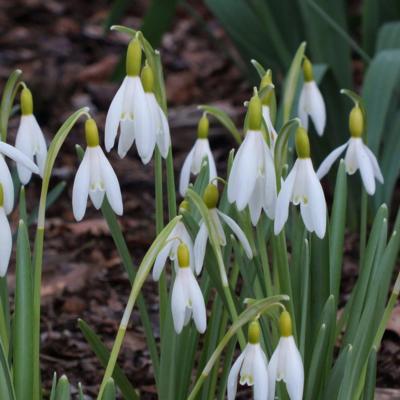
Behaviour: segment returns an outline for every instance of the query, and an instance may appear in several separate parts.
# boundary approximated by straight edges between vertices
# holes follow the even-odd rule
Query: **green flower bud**
[[[251,99],[249,103],[248,110],[248,125],[250,130],[261,130],[262,118],[262,106],[261,101],[258,95],[254,95]]]
[[[209,129],[209,121],[205,112],[200,119],[198,123],[198,130],[197,128],[198,138],[201,139],[205,139],[208,137]]]
[[[33,114],[33,100],[31,91],[26,87],[24,87],[21,92],[20,100],[21,108],[22,115],[29,115]]]
[[[154,76],[152,70],[150,66],[146,64],[143,68],[141,74],[141,79],[144,90],[144,91],[148,93],[153,92],[154,82]]]
[[[288,337],[288,336],[292,336],[292,324],[290,315],[286,310],[281,313],[279,320],[279,327],[281,336]]]
[[[139,76],[141,68],[142,51],[141,46],[139,39],[135,37],[136,38],[132,39],[128,46],[126,58],[126,74],[129,76]]]
[[[248,342],[251,344],[255,344],[259,343],[260,339],[261,329],[260,331],[260,326],[258,321],[254,320],[249,324],[248,331]]]
[[[99,135],[97,126],[95,120],[91,118],[90,118],[86,120],[85,125],[85,133],[87,145],[89,147],[95,147],[99,145]]]
[[[180,203],[179,208],[179,213],[181,214],[186,211],[189,211],[190,207],[190,205],[188,201],[186,200],[184,200]]]
[[[355,106],[351,111],[349,117],[349,125],[350,135],[355,138],[359,138],[363,136],[362,135],[364,131],[364,117],[361,109],[359,106]]]
[[[0,184],[0,207],[3,207],[4,205],[4,193],[3,186],[4,185]]]
[[[268,86],[272,84],[272,74],[271,70],[268,70],[263,77],[260,84],[260,90],[261,90]],[[274,90],[272,89],[263,97],[262,101],[262,105],[266,105],[269,106],[274,95]]]
[[[310,158],[310,145],[308,136],[307,132],[303,127],[299,127],[296,132],[295,139],[296,151],[299,158]]]
[[[203,200],[207,207],[210,209],[216,208],[219,200],[219,193],[218,189],[215,185],[210,183],[211,184],[208,184],[204,192],[203,196]]]
[[[177,251],[178,263],[180,268],[185,268],[189,267],[190,261],[190,254],[187,246],[183,243],[181,243],[178,247]]]
[[[303,73],[305,82],[309,82],[314,80],[313,75],[313,69],[312,64],[308,58],[306,57],[305,56],[303,63]]]

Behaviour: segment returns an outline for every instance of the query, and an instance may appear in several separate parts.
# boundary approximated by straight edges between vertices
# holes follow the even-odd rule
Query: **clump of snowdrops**
[[[255,399],[374,399],[376,358],[384,331],[400,289],[398,276],[390,295],[391,280],[399,249],[400,213],[390,230],[386,204],[374,211],[367,205],[377,185],[384,182],[378,162],[367,143],[367,119],[361,98],[349,90],[341,90],[353,104],[348,116],[326,115],[324,100],[314,80],[312,63],[305,55],[305,42],[300,46],[287,73],[281,100],[278,105],[271,71],[252,61],[260,76],[260,84],[250,94],[242,130],[221,110],[203,104],[193,147],[180,170],[179,181],[180,202],[177,206],[171,139],[160,55],[140,33],[120,25],[112,28],[131,36],[127,51],[126,75],[109,108],[103,133],[86,107],[70,116],[51,140],[49,147],[34,114],[33,96],[18,69],[11,75],[4,89],[0,117],[0,217],[1,231],[0,254],[0,399],[26,400],[47,397],[57,400],[71,399],[70,384],[66,376],[54,377],[50,395],[43,390],[40,375],[40,294],[46,208],[61,194],[64,183],[49,189],[53,166],[64,142],[78,120],[85,119],[82,146],[76,146],[79,164],[72,189],[72,209],[77,222],[84,217],[88,201],[104,215],[132,287],[112,349],[107,348],[92,328],[82,320],[77,321],[85,337],[105,369],[97,399],[115,399],[119,392],[124,399],[139,399],[140,395],[117,362],[133,309],[138,307],[152,365],[156,390],[160,399],[234,399],[238,391],[248,390]],[[107,153],[116,147],[120,158],[136,151],[145,165],[153,160],[155,171],[155,219],[157,236],[138,267],[134,265],[117,218],[123,218],[123,203],[118,178],[102,147],[103,138]],[[346,221],[347,187],[362,184],[358,276],[347,302],[342,304],[340,289]],[[349,141],[330,153],[318,169],[313,164],[309,135],[335,135],[324,130],[327,118],[349,118]],[[210,120],[217,120],[225,126],[237,143],[227,159],[227,176],[219,176],[208,137]],[[10,312],[6,274],[14,241],[7,216],[14,210],[14,189],[19,191],[19,221],[16,239],[16,271],[14,311]],[[150,321],[147,301],[140,292],[150,276],[159,284],[159,326],[155,328]],[[27,214],[25,191],[33,173],[43,178],[38,208]],[[14,146],[7,144],[8,121],[17,95],[20,99],[21,119]],[[321,180],[331,168],[337,176],[332,201],[327,204]],[[13,179],[3,156],[16,161],[18,179]],[[32,222],[37,228],[32,247],[27,229]],[[77,398],[84,399],[84,390],[79,383]],[[159,340],[154,337],[156,328],[160,331]],[[334,163],[344,152],[344,159]]]

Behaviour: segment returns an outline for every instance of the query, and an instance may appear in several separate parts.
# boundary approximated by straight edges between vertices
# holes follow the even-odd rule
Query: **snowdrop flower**
[[[192,317],[197,329],[200,333],[204,333],[207,325],[205,302],[200,288],[195,278],[190,266],[191,262],[189,250],[185,244],[181,243],[178,247],[177,253],[178,263],[178,269],[172,291],[171,304],[174,327],[177,334],[180,334],[184,326],[188,324]]]
[[[289,395],[290,400],[302,400],[303,396],[304,380],[304,369],[302,359],[292,334],[292,327],[290,314],[286,311],[283,311],[280,316],[279,324],[281,335],[278,345],[273,354],[270,360],[268,369],[269,383],[269,399],[273,400],[275,395],[275,382],[283,380],[285,382],[287,391]]]
[[[4,193],[2,184],[0,184],[0,230],[1,234],[0,247],[0,277],[4,277],[7,271],[10,259],[12,248],[12,235],[9,223],[6,214],[4,207]]]
[[[304,83],[300,95],[298,107],[298,114],[302,124],[307,131],[308,129],[308,117],[310,117],[319,136],[323,135],[326,122],[326,112],[324,100],[316,83],[314,80],[313,75],[312,65],[308,58],[305,58],[303,63]]]
[[[189,185],[190,178],[190,174],[199,175],[204,160],[206,158],[208,162],[209,174],[209,182],[213,182],[217,184],[215,179],[217,175],[216,167],[213,155],[211,151],[208,139],[209,123],[206,113],[200,118],[198,125],[198,137],[193,147],[187,156],[182,167],[180,176],[179,191],[182,197],[184,196]]]
[[[167,118],[157,101],[153,91],[154,83],[154,76],[152,70],[149,65],[146,64],[142,69],[141,78],[150,115],[150,119],[153,124],[152,132],[148,132],[149,139],[153,133],[151,145],[151,158],[156,144],[163,158],[167,157],[171,143],[169,127]]]
[[[150,112],[148,102],[142,84],[140,76],[142,53],[141,45],[138,38],[134,38],[128,46],[126,62],[126,70],[127,74],[111,103],[106,119],[105,130],[105,147],[108,152],[114,145],[118,130],[120,126],[120,135],[118,145],[118,153],[121,158],[125,157],[135,140],[137,149],[142,161],[145,164],[150,161],[154,148],[155,138],[155,123]]]
[[[14,160],[17,164],[22,166],[34,173],[39,174],[39,170],[37,166],[24,154],[19,150],[12,146],[6,143],[0,141],[0,183],[3,187],[4,205],[4,209],[7,214],[11,213],[14,205],[14,187],[12,177],[9,169],[4,159],[4,155]]]
[[[372,151],[363,143],[362,135],[364,130],[364,119],[361,109],[356,105],[350,113],[349,122],[349,127],[351,136],[350,140],[331,152],[322,163],[318,169],[317,174],[320,179],[326,175],[335,161],[346,148],[345,163],[347,174],[352,175],[359,169],[366,192],[372,196],[375,192],[375,179],[381,183],[385,182],[376,158]]]
[[[261,130],[262,112],[261,102],[256,94],[249,102],[248,113],[249,128],[247,132],[244,140],[240,146],[234,159],[228,181],[227,193],[229,202],[236,203],[237,208],[240,212],[247,206],[249,206],[251,220],[254,226],[256,225],[263,209],[271,220],[275,217],[276,187],[275,167],[270,151],[265,141]]]
[[[99,144],[99,137],[96,122],[92,119],[87,119],[85,123],[85,131],[87,146],[84,156],[76,174],[73,187],[72,202],[74,217],[78,222],[85,216],[88,195],[97,210],[102,206],[105,193],[111,207],[117,215],[122,215],[123,209],[121,191],[117,177],[111,165],[105,156]]]
[[[33,101],[31,91],[25,86],[21,92],[21,110],[22,114],[19,127],[17,133],[15,147],[27,156],[30,160],[35,161],[39,169],[40,176],[43,177],[46,159],[47,157],[47,148],[45,139],[42,131],[33,113]],[[26,185],[30,180],[32,175],[32,171],[21,164],[17,164],[17,169],[19,178],[22,184]]]
[[[264,122],[268,130],[271,153],[272,157],[274,156],[274,152],[275,144],[277,137],[277,133],[273,125],[272,118],[273,120],[276,112],[276,103],[275,92],[272,87],[268,92],[262,99],[262,114]],[[272,75],[271,70],[268,70],[261,81],[260,90],[264,89],[268,86],[272,86]]]
[[[268,377],[268,365],[266,357],[260,345],[260,327],[258,321],[252,321],[249,326],[248,335],[248,343],[243,351],[233,365],[228,376],[227,389],[227,399],[232,400],[236,397],[238,378],[240,374],[239,384],[244,385],[253,386],[253,394],[254,400],[268,400],[268,386],[269,382]]]
[[[310,147],[307,133],[303,127],[297,129],[295,142],[298,157],[292,169],[283,183],[277,199],[276,208],[276,214],[274,224],[274,229],[275,235],[279,234],[283,227],[288,217],[289,202],[291,202],[295,205],[300,205],[301,216],[306,227],[309,232],[315,232],[319,238],[324,238],[326,229],[326,217],[327,209],[324,194],[319,180],[314,170],[310,155]]]
[[[218,188],[211,184],[206,187],[203,197],[203,199],[209,211],[212,223],[212,227],[215,231],[216,236],[218,239],[220,246],[226,246],[226,237],[222,225],[222,221],[228,226],[238,239],[240,243],[241,243],[246,254],[250,260],[253,256],[252,251],[249,243],[244,233],[237,223],[231,218],[216,208],[218,203],[219,197]],[[200,227],[195,240],[194,248],[195,270],[198,275],[201,271],[203,266],[207,242],[211,234],[208,230],[205,221],[200,221]]]
[[[179,221],[169,235],[164,246],[158,254],[155,261],[153,269],[153,278],[156,282],[159,278],[164,268],[167,258],[175,262],[175,271],[179,270],[178,269],[177,260],[177,253],[179,245],[182,243],[186,245],[189,251],[190,259],[194,261],[193,241],[183,222]],[[181,204],[179,208],[180,212],[181,213],[187,210],[189,206],[189,204],[185,199]],[[193,261],[190,265],[194,267]]]

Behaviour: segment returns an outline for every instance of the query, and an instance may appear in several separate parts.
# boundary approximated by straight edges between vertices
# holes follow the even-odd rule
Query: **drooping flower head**
[[[244,140],[240,146],[234,159],[228,181],[228,201],[236,204],[238,210],[241,211],[248,205],[249,207],[252,223],[256,225],[260,217],[262,209],[264,210],[269,218],[273,219],[275,215],[276,185],[275,169],[270,149],[268,147],[261,131],[262,118],[262,106],[258,95],[254,95],[249,102],[247,121],[248,119],[248,129]]]
[[[269,91],[261,98],[262,104],[262,115],[269,134],[269,146],[271,150],[271,154],[273,158],[274,152],[275,144],[277,137],[277,133],[274,127],[274,123],[276,114],[276,101],[275,92],[272,81],[272,73],[269,69],[265,74],[261,81],[260,86],[260,92],[264,89]]]
[[[7,271],[10,259],[12,248],[12,235],[9,223],[6,214],[4,207],[4,193],[3,186],[4,185],[0,184],[0,230],[1,234],[0,247],[0,277],[4,277]]]
[[[119,128],[120,134],[118,145],[118,153],[123,159],[135,141],[137,149],[142,161],[145,164],[149,162],[154,151],[155,135],[155,121],[153,121],[140,76],[142,59],[142,50],[139,38],[135,37],[128,45],[126,60],[126,76],[112,101],[106,118],[105,131],[105,147],[108,152],[114,145]]]
[[[178,264],[178,268],[172,290],[171,305],[174,327],[177,334],[181,333],[182,329],[188,324],[192,317],[197,329],[200,333],[204,333],[207,325],[206,310],[203,295],[190,266],[191,262],[189,248],[182,242],[178,247],[177,254]]]
[[[97,126],[93,119],[87,119],[85,123],[85,134],[87,146],[81,163],[76,174],[73,187],[72,200],[73,212],[76,220],[79,221],[84,217],[86,211],[88,195],[96,209],[101,208],[105,194],[111,207],[117,215],[122,215],[123,209],[121,191],[117,177],[111,165],[105,156],[99,144],[99,136]]]
[[[251,259],[253,255],[250,245],[244,233],[237,223],[230,217],[221,211],[217,209],[219,198],[218,188],[214,185],[210,183],[207,186],[204,192],[203,199],[209,211],[212,223],[213,232],[209,232],[205,221],[201,220],[199,230],[195,240],[194,248],[195,264],[195,270],[198,275],[203,267],[207,243],[211,235],[214,234],[218,239],[220,246],[226,246],[226,236],[222,224],[223,221],[238,239],[242,246],[248,258]]]
[[[305,129],[308,130],[308,118],[310,117],[319,136],[322,136],[325,128],[326,120],[326,110],[324,100],[313,76],[313,70],[312,65],[309,59],[305,57],[303,63],[303,67],[304,83],[300,95],[298,109],[298,114],[302,124]]]
[[[268,365],[266,357],[260,345],[260,326],[258,321],[253,321],[249,324],[248,335],[248,343],[243,351],[233,365],[228,376],[227,389],[227,396],[228,400],[234,400],[237,390],[238,378],[240,374],[239,384],[244,385],[253,386],[253,396],[254,400],[268,400],[268,385],[269,381],[268,376]]]
[[[307,132],[304,128],[299,127],[296,132],[295,144],[298,157],[292,169],[283,183],[276,202],[276,212],[274,224],[274,229],[275,235],[279,234],[287,220],[288,216],[290,201],[295,205],[300,205],[301,216],[306,227],[309,232],[315,232],[319,238],[324,238],[326,229],[326,215],[327,211],[325,199],[322,187],[318,178],[314,170],[310,155],[310,146]]]
[[[365,125],[363,112],[357,104],[350,112],[349,121],[350,138],[347,142],[331,152],[321,164],[317,172],[318,177],[321,179],[328,173],[332,165],[343,152],[347,148],[345,159],[346,172],[351,176],[359,169],[361,176],[367,194],[374,195],[376,187],[375,179],[381,183],[385,182],[376,157],[363,141],[363,134]]]
[[[290,314],[286,311],[283,311],[280,316],[279,321],[279,325],[281,337],[277,346],[270,360],[268,368],[269,384],[269,399],[274,399],[275,395],[275,387],[276,381],[284,380],[290,400],[302,400],[303,396],[304,380],[304,369],[301,355],[296,345],[292,332],[292,326]]]
[[[216,180],[217,174],[216,167],[213,155],[211,151],[208,139],[209,127],[209,121],[206,113],[204,113],[200,119],[198,124],[197,135],[197,139],[193,147],[187,156],[182,167],[180,176],[179,191],[182,197],[184,196],[189,185],[190,177],[191,174],[195,175],[199,174],[205,158],[207,159],[209,171],[209,182],[214,182],[215,186],[217,184]]]
[[[22,115],[16,137],[15,147],[27,156],[32,162],[36,162],[39,169],[40,176],[43,177],[45,164],[47,156],[47,148],[45,139],[42,131],[33,113],[33,100],[31,92],[25,85],[21,92],[20,102]],[[30,180],[32,175],[32,171],[21,164],[17,164],[17,169],[19,178],[22,184],[26,185]]]

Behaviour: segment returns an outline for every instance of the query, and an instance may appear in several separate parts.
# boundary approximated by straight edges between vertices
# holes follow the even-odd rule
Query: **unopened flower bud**
[[[218,188],[213,184],[208,184],[204,192],[203,196],[203,200],[206,205],[208,209],[212,209],[216,208],[219,200],[219,195]]]
[[[255,344],[259,343],[260,339],[260,326],[258,321],[254,320],[249,324],[248,331],[248,342],[251,344]]]
[[[272,74],[271,70],[268,70],[264,75],[261,81],[260,86],[260,90],[261,90],[268,86],[272,84]],[[262,99],[262,105],[266,105],[269,106],[273,97],[274,93],[274,89],[271,89]]]
[[[299,127],[296,132],[295,139],[296,151],[299,158],[310,158],[310,147],[309,140],[307,132],[303,127]]]
[[[26,87],[24,87],[21,92],[20,100],[21,108],[22,115],[32,115],[33,113],[33,100],[31,91]]]
[[[292,324],[290,314],[286,310],[281,313],[279,320],[279,327],[281,336],[286,337],[292,336]]]
[[[198,130],[197,128],[198,138],[201,139],[205,139],[208,137],[209,127],[209,121],[205,112],[200,119],[198,123]]]
[[[146,64],[143,68],[141,74],[141,79],[144,90],[144,91],[148,93],[153,92],[154,82],[154,76],[152,70],[150,66]]]
[[[136,38],[132,39],[128,46],[126,58],[126,74],[133,77],[140,75],[142,55],[142,51],[141,46],[139,39],[135,37]]]
[[[305,82],[309,82],[314,80],[313,75],[313,69],[312,64],[308,58],[306,57],[305,56],[303,63],[303,73]]]
[[[251,99],[249,103],[248,110],[248,125],[250,130],[253,130],[257,131],[261,130],[262,118],[262,106],[261,101],[258,95],[254,95]]]
[[[85,125],[85,135],[88,148],[89,147],[95,147],[99,145],[99,135],[97,126],[95,120],[91,118],[90,118],[86,120]]]
[[[190,255],[188,247],[183,243],[180,243],[177,250],[178,263],[180,268],[185,268],[189,267],[190,261]]]
[[[182,214],[184,212],[189,211],[190,207],[190,205],[188,201],[186,200],[184,200],[180,203],[179,208],[179,213]]]
[[[351,136],[355,138],[359,138],[363,136],[362,135],[364,130],[364,117],[361,109],[359,106],[355,106],[351,111],[349,117],[349,128]]]

